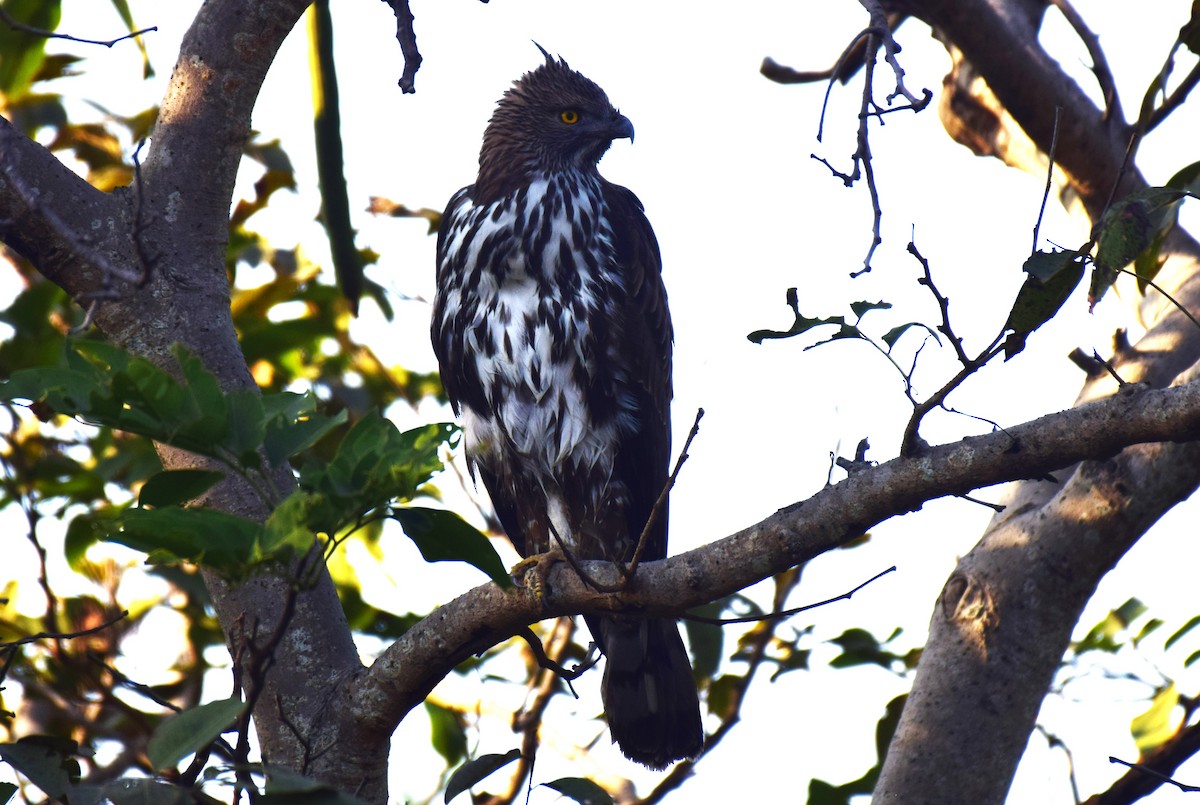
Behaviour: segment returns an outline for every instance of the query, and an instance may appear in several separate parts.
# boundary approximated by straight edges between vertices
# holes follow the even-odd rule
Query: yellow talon
[[[516,583],[529,589],[539,601],[543,600],[548,586],[546,579],[551,568],[556,563],[565,561],[565,556],[560,548],[555,547],[548,551],[524,558],[513,566],[510,573]]]

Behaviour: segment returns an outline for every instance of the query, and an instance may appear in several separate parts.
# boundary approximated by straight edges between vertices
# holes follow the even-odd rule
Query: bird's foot
[[[510,574],[516,583],[529,589],[539,601],[543,600],[548,588],[547,577],[553,565],[567,560],[561,548],[553,547],[549,551],[524,558],[511,568]]]

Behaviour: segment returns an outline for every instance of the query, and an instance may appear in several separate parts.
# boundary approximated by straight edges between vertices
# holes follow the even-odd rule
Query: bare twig
[[[655,502],[647,521],[641,533],[633,555],[628,566],[620,568],[623,579],[626,583],[632,578],[640,562],[652,528],[666,505],[670,493],[677,481],[678,475],[689,456],[688,451],[698,433],[700,422],[704,414],[703,408],[698,408],[693,425],[677,460],[673,470]]]
[[[529,692],[533,694],[532,700],[519,712],[514,714],[513,729],[523,734],[521,754],[511,775],[507,791],[482,801],[480,805],[507,805],[516,799],[526,778],[532,774],[540,744],[540,729],[546,709],[551,700],[560,690],[557,680],[563,667],[557,663],[569,648],[575,629],[574,618],[564,617],[558,619],[551,634],[549,651],[543,651],[541,644],[531,630],[526,630],[533,639],[526,638],[538,659],[542,672],[534,674],[530,679]]]
[[[1100,364],[1114,380],[1120,388],[1128,384],[1119,375],[1110,362],[1102,358],[1097,351],[1093,350],[1092,358]]]
[[[873,255],[882,241],[881,231],[882,211],[873,165],[868,126],[871,117],[881,118],[885,114],[905,110],[922,111],[932,99],[932,93],[926,88],[919,99],[904,84],[904,72],[896,56],[902,50],[894,39],[887,16],[878,0],[860,0],[870,15],[870,26],[858,33],[843,53],[833,72],[839,74],[841,65],[860,41],[865,39],[866,44],[863,56],[863,89],[860,107],[856,151],[851,155],[852,169],[849,173],[838,171],[829,161],[814,154],[812,158],[822,163],[848,187],[861,178],[866,179],[873,212],[872,241],[860,270],[851,273],[852,278],[870,272]],[[892,69],[896,79],[895,89],[886,97],[887,108],[874,101],[873,78],[880,47],[884,49],[884,60]],[[824,104],[818,136],[820,142],[824,124]],[[908,103],[894,107],[894,101],[902,96]],[[826,104],[831,85],[826,92]]]
[[[695,767],[706,755],[713,751],[740,720],[740,711],[745,699],[746,693],[758,671],[766,659],[766,651],[774,636],[774,626],[767,622],[759,622],[754,625],[742,639],[742,646],[749,650],[738,657],[749,665],[744,674],[735,678],[727,693],[727,704],[719,714],[721,721],[720,726],[705,738],[704,746],[699,756],[680,761],[638,805],[651,805],[660,801],[694,774]],[[794,568],[775,576],[775,589],[772,605],[772,609],[780,609],[801,578],[800,568]]]
[[[31,26],[15,19],[0,5],[0,20],[14,30],[40,37],[62,39],[79,43],[99,45],[110,48],[119,42],[138,37],[150,32],[156,32],[158,28],[154,26],[135,31],[110,40],[96,40],[77,37]]]
[[[1112,74],[1096,34],[1088,28],[1083,18],[1068,0],[1049,0],[1050,4],[1058,8],[1087,49],[1093,62],[1092,69],[1098,83],[1105,101],[1104,120],[1115,120],[1123,123],[1123,114]],[[1057,110],[1056,112],[1056,132],[1057,130]]]
[[[939,307],[942,322],[936,329],[947,337],[960,363],[965,366],[971,362],[962,345],[962,338],[956,335],[950,323],[948,310],[950,301],[938,289],[933,280],[928,260],[921,253],[915,243],[915,237],[912,237],[906,249],[922,266],[923,276],[917,280],[918,284],[922,285],[929,289]]]
[[[896,571],[898,567],[892,566],[867,580],[848,591],[837,596],[814,603],[790,609],[770,612],[762,615],[748,616],[733,618],[712,618],[686,613],[681,616],[683,619],[707,624],[721,626],[734,624],[784,620],[802,612],[821,607],[843,600],[849,600],[855,594],[884,576]]]
[[[404,68],[398,84],[404,94],[410,94],[415,92],[415,76],[420,67],[423,60],[417,46],[414,25],[414,17],[409,6],[409,0],[383,0],[393,9],[397,22],[396,37],[399,43],[404,60]]]
[[[1153,111],[1146,124],[1146,132],[1152,131],[1185,102],[1191,92],[1200,82],[1200,64],[1196,64],[1176,89],[1164,100],[1162,104]]]
[[[1059,127],[1062,109],[1059,105],[1055,107],[1054,122],[1051,144],[1049,153],[1046,182],[1038,214],[1033,231],[1033,239],[1031,254],[1037,252],[1040,238],[1040,228],[1043,221],[1048,200],[1052,187],[1059,132]]]
[[[813,71],[800,71],[782,64],[769,57],[765,57],[760,67],[760,73],[768,79],[781,84],[791,84],[812,83],[833,78],[837,73],[837,66],[825,70]]]
[[[892,67],[896,80],[895,90],[886,97],[889,107],[895,99],[902,96],[908,101],[908,107],[898,107],[898,109],[909,108],[916,112],[926,107],[932,99],[932,92],[927,88],[923,90],[922,98],[918,98],[909,91],[904,83],[905,72],[896,57],[902,49],[895,41],[887,14],[878,0],[859,0],[870,15],[870,27],[880,39],[884,48],[886,63]]]
[[[1108,759],[1112,763],[1122,765],[1158,780],[1162,783],[1169,784],[1175,786],[1184,792],[1195,792],[1200,791],[1200,786],[1187,785],[1176,780],[1148,766],[1141,764],[1131,763],[1112,756]]]
[[[568,683],[578,678],[597,664],[601,655],[598,651],[594,652],[590,651],[587,658],[569,669],[563,666],[550,656],[553,652],[547,652],[538,637],[528,626],[515,634],[526,642],[539,667],[554,674]],[[572,695],[576,694],[572,688]],[[565,619],[572,622],[570,618]]]
[[[99,625],[82,630],[67,633],[47,632],[41,632],[11,641],[0,641],[0,649],[7,649],[26,644],[43,640],[70,640],[95,634],[109,628],[124,618],[128,617],[128,611],[123,611]]]

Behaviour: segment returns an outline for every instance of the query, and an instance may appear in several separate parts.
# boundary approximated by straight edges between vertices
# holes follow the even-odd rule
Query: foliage
[[[176,765],[214,742],[239,700],[200,706],[207,672],[228,663],[209,651],[225,644],[197,569],[202,565],[236,576],[311,548],[316,537],[323,540],[348,619],[357,631],[383,638],[400,636],[416,616],[379,609],[363,597],[358,570],[337,551],[355,543],[382,559],[382,522],[398,522],[430,561],[469,561],[502,585],[511,581],[486,538],[454,513],[411,502],[441,497],[433,478],[443,469],[442,454],[458,441],[455,427],[435,423],[403,432],[376,412],[441,394],[436,377],[385,364],[350,334],[350,308],[323,272],[293,249],[276,249],[252,228],[254,214],[266,210],[277,192],[296,187],[292,163],[278,141],[249,141],[245,155],[263,169],[250,198],[236,204],[230,219],[229,276],[235,282],[240,269],[266,265],[274,276],[250,288],[233,284],[232,308],[248,364],[261,389],[224,393],[196,357],[180,347],[170,373],[98,340],[70,335],[83,318],[64,293],[11,254],[22,286],[0,313],[7,334],[0,344],[1,395],[7,422],[1,455],[0,510],[25,517],[27,539],[41,555],[63,554],[76,580],[68,586],[42,572],[43,611],[29,616],[29,584],[8,581],[0,592],[0,678],[8,681],[0,707],[0,728],[15,740],[1,746],[0,757],[48,794],[72,789],[71,802],[106,796],[121,802],[143,797],[165,802],[176,796],[165,782],[134,781],[89,788],[85,781],[100,770],[107,780],[132,771],[177,776]],[[73,119],[63,96],[42,89],[88,64],[80,57],[46,56],[44,39],[1,26],[5,55],[0,73],[0,110],[23,132],[40,134],[51,150],[84,163],[90,183],[107,191],[133,182],[132,146],[148,135],[156,108],[128,117],[106,114],[96,121]],[[121,670],[142,629],[167,616],[181,638],[160,679],[146,685]],[[252,479],[272,517],[261,523],[188,505],[232,472]],[[163,472],[152,442],[179,446],[213,460],[208,470]],[[256,780],[274,801],[312,795],[320,788],[277,770]],[[53,30],[59,19],[59,3],[5,3],[5,10],[29,24]],[[300,489],[286,497],[275,485],[281,471],[299,479]],[[228,782],[219,764],[198,782],[210,787]],[[110,762],[96,752],[112,742],[130,749]],[[113,3],[131,31],[134,24],[123,0]]]

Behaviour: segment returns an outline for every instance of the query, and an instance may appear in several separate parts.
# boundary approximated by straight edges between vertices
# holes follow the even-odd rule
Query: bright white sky
[[[1044,182],[980,159],[948,140],[933,111],[892,115],[872,139],[884,213],[884,240],[869,276],[850,281],[870,242],[870,205],[864,187],[848,191],[809,155],[815,153],[847,170],[860,85],[833,89],[824,145],[814,141],[824,86],[783,87],[757,74],[764,55],[806,70],[828,67],[867,20],[858,4],[554,2],[488,5],[461,0],[413,4],[423,57],[416,95],[402,95],[394,84],[402,69],[389,8],[379,2],[333,4],[348,180],[360,243],[384,255],[371,278],[415,300],[397,305],[397,321],[388,326],[367,304],[359,334],[387,361],[422,370],[435,366],[427,335],[434,244],[422,222],[373,218],[364,212],[370,195],[437,209],[474,175],[480,138],[493,104],[513,79],[540,62],[534,39],[598,82],[638,129],[636,144],[617,142],[601,164],[604,174],[639,194],[660,240],[676,329],[676,443],[681,444],[698,406],[708,412],[672,502],[672,549],[675,553],[723,537],[821,489],[832,450],[847,454],[865,436],[877,461],[894,457],[908,412],[898,377],[870,347],[850,341],[802,352],[811,339],[752,345],[744,336],[753,329],[789,326],[784,290],[795,285],[806,316],[848,315],[850,301],[887,299],[895,309],[870,315],[880,334],[907,320],[936,323],[937,308],[915,281],[918,267],[904,249],[913,230],[969,350],[981,348],[1003,324],[1027,254]],[[873,764],[875,722],[902,684],[882,669],[827,670],[834,649],[818,644],[855,625],[882,637],[903,624],[897,651],[921,644],[930,609],[957,556],[970,549],[991,512],[970,502],[944,501],[876,530],[869,545],[812,561],[793,606],[837,595],[895,563],[899,570],[848,602],[797,620],[796,628],[816,623],[812,669],[754,688],[739,726],[679,794],[680,801],[799,801],[810,776],[837,783],[853,780]],[[1089,317],[1081,294],[1065,314],[1031,339],[1029,350],[1009,364],[991,366],[950,400],[960,410],[1009,426],[1070,405],[1083,377],[1065,357],[1076,346],[1104,353],[1121,316],[1115,299]],[[297,169],[300,193],[277,199],[251,223],[280,248],[298,244],[322,262],[303,25],[285,45],[264,89],[253,123],[264,139],[281,138]],[[196,0],[130,1],[138,25],[160,27],[146,39],[158,77],[142,85],[136,48],[55,44],[54,48],[88,56],[83,75],[55,87],[128,115],[159,100]],[[1042,723],[1072,746],[1083,792],[1099,789],[1120,775],[1107,756],[1135,757],[1128,720],[1145,708],[1144,688],[1080,682],[1046,702]],[[1105,583],[1084,620],[1084,630],[1134,593],[1174,627],[1196,611],[1191,562],[1163,561],[1187,550],[1194,504],[1174,511]],[[1164,0],[1141,6],[1081,1],[1078,9],[1102,38],[1127,110],[1136,106],[1190,7],[1184,0]],[[425,609],[483,580],[470,569],[423,565],[398,539],[377,600],[400,611]],[[1009,801],[1071,803],[1063,756],[1035,735]],[[1155,183],[1194,159],[1197,111],[1187,108],[1143,146],[1139,165]],[[909,21],[899,33],[910,90],[940,89],[948,58],[924,26]],[[107,2],[65,0],[64,31],[102,38],[119,34],[120,22]],[[428,797],[440,760],[417,754],[397,764],[393,796]],[[1063,64],[1093,92],[1084,48],[1057,17],[1045,32]],[[930,394],[954,371],[951,357],[928,346],[921,355],[916,391]],[[941,443],[987,428],[978,420],[942,414],[927,421],[925,438]],[[1046,241],[1077,245],[1087,233],[1051,203],[1041,230]],[[407,751],[429,752],[420,712],[400,730]],[[502,722],[495,721],[479,751],[505,751],[515,743]],[[401,427],[449,416],[433,407],[392,413]],[[613,757],[610,772],[632,776],[645,793],[655,778]],[[539,780],[581,772],[539,757]],[[594,683],[585,677],[580,714],[599,710]],[[1154,661],[1174,676],[1192,646]],[[1166,787],[1147,802],[1173,803],[1183,795]],[[890,74],[880,71],[880,98],[890,90]],[[556,796],[542,788],[532,802],[553,802]],[[1180,775],[1200,783],[1200,763]],[[1200,681],[1191,673],[1183,688],[1193,692]]]

